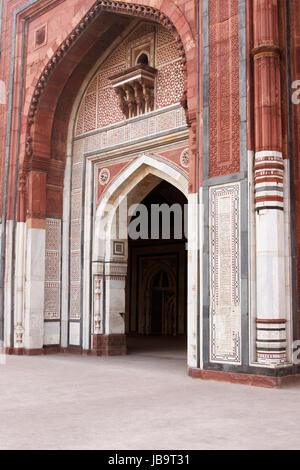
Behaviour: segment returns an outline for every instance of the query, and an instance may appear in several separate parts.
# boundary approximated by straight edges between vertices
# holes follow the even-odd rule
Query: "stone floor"
[[[191,379],[186,374],[186,362],[184,349],[173,344],[163,347],[159,342],[145,343],[142,350],[133,343],[128,356],[113,358],[99,358],[64,355],[33,357],[6,357],[6,364],[0,366],[0,449],[224,449],[300,449],[300,386],[280,390],[266,389]]]

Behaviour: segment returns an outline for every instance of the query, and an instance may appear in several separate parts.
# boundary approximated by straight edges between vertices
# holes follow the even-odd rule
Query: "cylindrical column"
[[[254,109],[255,131],[255,202],[256,216],[257,316],[257,331],[256,342],[257,362],[271,367],[280,366],[287,362],[286,349],[286,339],[285,282],[284,218],[284,206],[283,189],[284,167],[282,152],[281,82],[281,66],[280,51],[278,39],[278,7],[277,0],[254,0],[254,47],[252,52],[254,63]]]

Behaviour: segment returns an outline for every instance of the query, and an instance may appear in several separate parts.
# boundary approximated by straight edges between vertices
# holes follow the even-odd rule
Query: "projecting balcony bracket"
[[[153,111],[155,99],[154,95],[155,91],[155,81],[157,73],[157,70],[145,64],[139,64],[123,72],[114,75],[109,79],[118,96],[120,108],[127,119],[133,117],[141,115],[148,112]]]

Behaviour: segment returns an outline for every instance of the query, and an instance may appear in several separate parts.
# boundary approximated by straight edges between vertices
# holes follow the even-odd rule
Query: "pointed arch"
[[[178,7],[170,0],[163,1],[163,11],[148,5],[148,2],[141,2],[137,4],[129,2],[118,2],[101,0],[97,0],[94,4],[53,55],[45,67],[37,81],[32,97],[27,120],[26,150],[25,153],[25,167],[29,165],[29,161],[42,151],[42,147],[39,147],[38,140],[41,136],[40,129],[40,124],[45,128],[45,121],[47,118],[45,115],[45,102],[48,106],[48,119],[50,125],[53,120],[54,113],[53,104],[53,90],[59,87],[58,79],[62,82],[61,86],[65,84],[68,74],[61,65],[65,60],[72,67],[72,50],[81,53],[85,52],[78,45],[86,33],[90,28],[88,40],[91,41],[95,40],[93,33],[96,21],[103,12],[111,12],[125,16],[138,17],[158,23],[173,32],[179,52],[180,52],[185,74],[185,101],[187,94],[187,55],[191,50],[195,48],[195,41],[190,27]],[[49,88],[52,95],[52,100],[47,99]],[[180,29],[184,31],[184,35],[180,35]],[[41,124],[39,123],[41,117],[43,118]],[[178,28],[180,19],[180,28]]]
[[[100,199],[95,218],[94,247],[93,260],[102,259],[110,256],[112,232],[112,225],[118,208],[132,191],[144,180],[150,175],[157,178],[157,183],[161,180],[165,180],[178,189],[188,198],[188,178],[186,174],[174,165],[169,162],[164,161],[155,157],[150,154],[143,154],[127,166],[112,182]],[[136,202],[140,202],[147,195],[145,194]]]
[[[89,69],[93,67],[99,57],[99,50],[105,51],[111,42],[111,38],[119,35],[124,27],[124,31],[133,17],[156,22],[173,32],[180,53],[185,75],[182,104],[186,111],[188,120],[192,127],[190,133],[191,139],[195,132],[196,104],[195,94],[196,72],[195,62],[196,58],[196,45],[191,27],[180,8],[171,0],[165,0],[161,2],[142,0],[138,3],[97,0],[55,52],[44,68],[35,85],[29,107],[22,139],[24,143],[24,157],[21,161],[20,178],[24,178],[28,175],[26,206],[20,213],[25,214],[27,219],[42,219],[46,217],[61,217],[62,207],[65,161],[67,153],[69,126],[74,102]],[[33,187],[32,182],[33,178],[39,181]],[[41,201],[35,205],[33,201]]]

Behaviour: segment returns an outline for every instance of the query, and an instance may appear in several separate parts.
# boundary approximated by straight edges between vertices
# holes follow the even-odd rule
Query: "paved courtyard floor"
[[[133,348],[128,356],[113,358],[98,358],[82,356],[64,355],[33,357],[6,357],[6,365],[0,365],[0,449],[139,449],[300,449],[300,386],[280,390],[266,389],[191,379],[186,374],[186,364],[184,352],[175,349],[149,348],[140,351]]]

